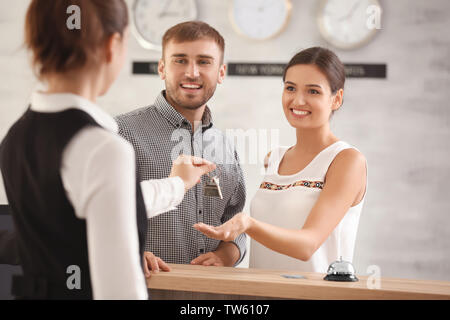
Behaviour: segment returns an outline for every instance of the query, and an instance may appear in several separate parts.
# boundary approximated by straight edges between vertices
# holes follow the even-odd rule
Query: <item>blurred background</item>
[[[158,38],[166,29],[164,18],[183,19],[191,14],[217,29],[226,40],[225,63],[266,63],[285,64],[298,51],[314,45],[332,49],[345,64],[386,64],[386,76],[381,78],[347,78],[343,106],[332,118],[332,128],[337,137],[357,147],[368,159],[368,190],[360,221],[353,263],[358,274],[366,275],[370,265],[378,265],[382,277],[440,280],[450,281],[450,188],[447,184],[450,179],[450,105],[448,101],[450,84],[450,2],[446,0],[347,1],[281,0],[258,1],[259,7],[251,6],[252,1],[214,0],[168,1],[164,14],[155,15],[148,11],[148,7],[160,8],[163,1],[128,1],[131,22],[134,18],[141,32],[130,33],[128,60],[118,79],[109,92],[97,102],[113,116],[151,104],[165,85],[155,74],[133,74],[133,62],[159,61],[161,52],[148,48],[152,37]],[[250,201],[262,180],[262,158],[274,143],[289,146],[295,143],[295,131],[285,119],[281,104],[282,81],[280,76],[228,76],[208,104],[212,111],[214,124],[222,130],[239,129],[269,136],[259,142],[257,161],[252,161],[251,147],[242,151],[241,158],[246,180],[248,201],[245,209],[248,213]],[[11,125],[26,109],[32,92],[38,84],[28,63],[28,56],[22,45],[25,14],[29,0],[0,1],[0,140]],[[21,269],[0,264],[0,298],[8,298],[11,273]],[[367,41],[365,31],[360,28],[362,19],[378,23]],[[10,216],[3,213],[0,217],[0,229],[11,228]],[[365,10],[372,4],[382,9],[380,19],[371,20],[376,11]],[[249,241],[250,252],[239,267],[251,267],[251,245]],[[7,204],[6,195],[0,182],[0,204]],[[147,43],[138,42],[138,37],[147,37]],[[255,25],[261,26],[261,30],[251,30]],[[267,39],[254,39],[263,36],[269,34]],[[341,36],[349,30],[348,38]],[[321,32],[320,21],[325,26]]]

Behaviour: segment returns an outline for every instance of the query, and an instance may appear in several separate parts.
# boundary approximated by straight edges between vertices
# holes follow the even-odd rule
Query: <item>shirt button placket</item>
[[[204,222],[203,205],[203,185],[201,181],[200,183],[196,185],[197,215],[197,222]],[[202,137],[201,130],[197,130],[192,137],[192,147],[194,156],[198,157],[202,157],[203,150],[202,149]],[[204,238],[203,234],[199,233],[198,232],[197,239],[198,251],[198,255],[203,255],[206,251]]]

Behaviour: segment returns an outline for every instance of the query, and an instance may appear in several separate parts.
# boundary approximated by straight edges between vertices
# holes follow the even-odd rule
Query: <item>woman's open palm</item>
[[[246,232],[248,223],[247,222],[247,216],[243,213],[237,213],[234,217],[223,224],[217,227],[201,223],[194,224],[193,227],[207,236],[211,238],[226,241],[232,241],[236,239],[240,234]]]

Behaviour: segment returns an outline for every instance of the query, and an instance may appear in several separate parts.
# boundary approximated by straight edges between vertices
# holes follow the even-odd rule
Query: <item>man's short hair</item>
[[[219,32],[208,24],[204,22],[200,21],[186,21],[188,22],[183,22],[176,25],[167,30],[163,36],[162,41],[162,54],[164,59],[164,49],[169,42],[173,41],[177,43],[194,41],[202,39],[210,39],[215,41],[220,49],[222,53],[222,60],[223,60],[225,44],[224,38],[221,36]]]

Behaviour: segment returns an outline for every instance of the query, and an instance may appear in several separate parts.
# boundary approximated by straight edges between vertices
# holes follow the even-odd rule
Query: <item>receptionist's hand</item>
[[[170,177],[179,176],[183,181],[185,185],[185,192],[197,184],[200,180],[202,175],[206,174],[212,171],[216,168],[216,164],[202,158],[186,155],[180,155],[173,163],[170,175]]]

